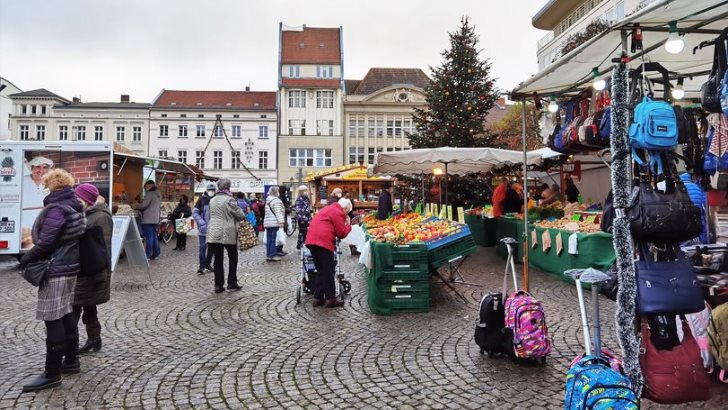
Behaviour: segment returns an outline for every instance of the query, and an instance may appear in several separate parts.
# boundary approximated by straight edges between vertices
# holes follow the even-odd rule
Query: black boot
[[[90,336],[84,345],[78,351],[79,354],[83,354],[93,350],[96,351],[100,350],[102,346],[102,342],[100,336]]]
[[[78,350],[79,336],[67,337],[64,352],[64,359],[61,366],[61,372],[64,374],[75,374],[80,373],[80,362],[78,358]]]
[[[63,356],[64,344],[52,344],[46,341],[46,360],[44,373],[33,379],[30,383],[23,386],[23,392],[33,392],[49,388],[55,387],[61,384],[61,373],[60,369]]]

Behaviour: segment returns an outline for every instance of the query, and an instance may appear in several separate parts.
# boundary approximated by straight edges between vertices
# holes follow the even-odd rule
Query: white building
[[[549,0],[546,4],[532,19],[532,23],[535,28],[549,31],[538,43],[537,57],[540,71],[563,56],[561,51],[567,39],[572,35],[585,30],[589,24],[596,20],[602,20],[611,23],[622,20],[625,16],[631,14],[638,8],[650,3],[655,0]]]
[[[344,164],[343,90],[344,86],[343,74],[344,70],[342,35],[342,28],[287,27],[281,23],[279,29],[279,74],[278,72],[280,129],[279,136],[279,164],[278,177],[282,184],[298,181],[310,171],[316,171]]]
[[[76,141],[114,141],[141,155],[145,155],[147,151],[149,122],[149,104],[129,102],[129,95],[122,95],[119,102],[81,102],[75,98],[70,101],[45,89],[39,89],[10,95],[13,102],[13,112],[11,116],[11,127],[12,139],[19,140]]]
[[[195,165],[210,175],[230,178],[234,192],[262,193],[264,185],[277,184],[277,131],[276,92],[253,92],[247,91],[195,91],[163,90],[153,103],[150,110],[150,137],[149,156],[172,158],[181,162]],[[198,191],[204,190],[204,186],[197,186]],[[219,116],[222,129],[217,122]]]
[[[11,139],[11,124],[12,102],[10,95],[22,92],[22,90],[6,79],[1,77],[0,78],[0,140],[6,140]]]

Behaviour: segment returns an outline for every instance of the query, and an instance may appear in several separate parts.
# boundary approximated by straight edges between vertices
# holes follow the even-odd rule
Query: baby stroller
[[[303,294],[312,294],[314,291],[314,284],[317,273],[312,255],[306,246],[301,246],[301,267],[299,277],[299,285],[296,292],[296,303],[300,304]],[[350,293],[351,287],[351,283],[345,279],[341,268],[340,259],[341,252],[339,245],[339,240],[336,243],[335,255],[336,261],[335,275],[336,291],[337,297],[340,296],[343,302],[345,295]]]

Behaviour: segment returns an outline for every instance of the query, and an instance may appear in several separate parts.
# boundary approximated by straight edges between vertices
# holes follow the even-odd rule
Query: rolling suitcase
[[[621,372],[621,364],[616,356],[607,350],[602,350],[599,325],[598,294],[598,283],[608,280],[610,276],[590,268],[585,270],[571,270],[564,273],[575,279],[584,336],[585,354],[576,358],[570,368],[567,375],[564,404],[565,410],[600,409],[627,410],[639,410],[639,400],[632,389],[630,380]],[[592,283],[592,293],[593,311],[592,315],[594,330],[594,350],[592,350],[583,292],[581,285],[582,281]]]

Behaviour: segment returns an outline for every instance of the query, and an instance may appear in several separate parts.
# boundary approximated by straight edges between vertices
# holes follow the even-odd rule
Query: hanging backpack
[[[545,358],[551,353],[551,344],[548,333],[545,314],[541,302],[524,290],[513,292],[507,299],[505,305],[505,326],[512,332],[514,351],[516,358],[539,359],[545,364]]]
[[[609,127],[611,111],[609,107],[604,108],[608,100],[603,91],[596,98],[595,112],[585,121],[583,145],[584,144],[591,147],[602,148],[610,147],[610,140],[609,138],[610,130],[608,130],[604,133],[600,132],[602,127],[603,122],[608,123],[607,127]]]
[[[630,142],[633,148],[651,150],[671,150],[675,148],[678,142],[677,119],[672,106],[668,103],[664,101],[655,101],[646,95],[642,101],[635,107],[634,114],[634,119],[629,129]]]
[[[728,70],[728,66],[726,52],[726,34],[725,32],[715,40],[714,51],[713,64],[707,81],[701,86],[700,95],[701,104],[706,111],[713,113],[722,113],[721,87],[721,83],[724,79],[725,74]]]
[[[715,364],[721,367],[719,378],[723,383],[728,383],[728,374],[725,373],[728,371],[728,304],[723,304],[718,306],[713,310],[707,332],[710,345],[710,350],[715,360]]]
[[[569,141],[568,136],[570,126],[574,120],[576,105],[576,101],[572,101],[566,102],[564,119],[563,123],[554,137],[554,150],[561,153],[570,153],[568,146]]]

